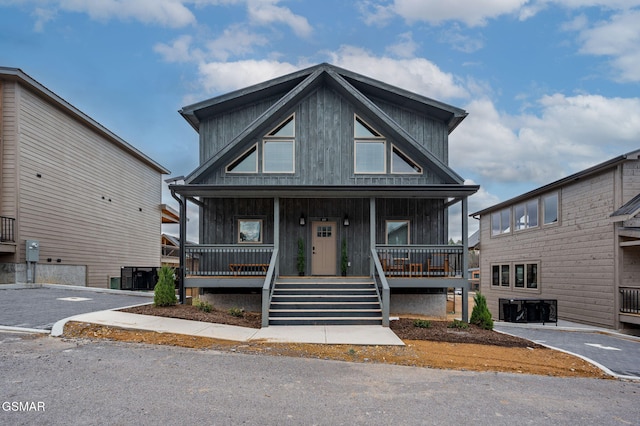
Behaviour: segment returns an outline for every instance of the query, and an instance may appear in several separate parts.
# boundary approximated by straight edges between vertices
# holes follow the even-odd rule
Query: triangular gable
[[[386,136],[402,141],[409,145],[420,154],[422,158],[434,173],[444,178],[449,183],[463,183],[464,179],[460,176],[429,151],[421,145],[407,132],[401,127],[374,103],[358,90],[353,87],[340,75],[329,69],[327,72],[339,86],[340,92],[357,106],[359,106],[371,114],[383,124],[385,128],[381,130]],[[414,157],[415,161],[420,159]]]
[[[427,165],[431,171],[442,178],[447,183],[464,183],[463,179],[443,162],[420,144],[371,100],[342,76],[343,72],[352,81],[357,78],[359,82],[380,92],[391,93],[395,96],[410,96],[412,102],[428,105],[433,111],[446,107],[442,112],[448,119],[449,129],[452,130],[452,117],[457,117],[461,121],[467,114],[463,111],[428,99],[326,64],[320,65],[214,99],[195,104],[182,110],[181,114],[194,125],[190,118],[210,114],[213,109],[220,110],[240,103],[239,98],[250,95],[253,100],[256,94],[272,93],[267,88],[277,86],[280,90],[285,86],[300,81],[287,93],[270,107],[224,147],[185,178],[185,184],[196,184],[212,171],[233,160],[239,146],[248,145],[252,139],[268,130],[272,117],[282,116],[323,81],[326,75],[328,82],[357,107],[373,116],[384,128],[380,129],[387,137],[395,139],[403,145],[399,148],[415,161]],[[406,147],[410,147],[411,152],[406,152]],[[206,109],[208,113],[200,112]]]
[[[271,117],[282,115],[308,93],[318,84],[322,71],[317,70],[268,109],[221,150],[191,173],[190,175],[185,178],[185,184],[198,183],[199,180],[226,161],[231,161],[234,149],[237,145],[242,144],[268,129]]]

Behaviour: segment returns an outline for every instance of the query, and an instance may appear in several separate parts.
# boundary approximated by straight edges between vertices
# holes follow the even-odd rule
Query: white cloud
[[[189,62],[197,59],[201,56],[201,52],[191,50],[192,37],[189,35],[183,35],[174,40],[171,44],[157,43],[153,48],[153,50],[161,55],[166,62]]]
[[[561,94],[552,94],[539,99],[540,112],[536,114],[524,114],[513,116],[497,111],[491,100],[485,99],[472,101],[466,108],[470,115],[450,137],[450,158],[452,167],[470,171],[482,181],[499,182],[531,182],[539,184],[548,183],[618,155],[637,149],[640,130],[640,98],[607,98],[596,95],[581,95],[569,97]]]
[[[251,21],[263,25],[268,25],[272,23],[283,23],[290,27],[297,36],[304,37],[309,37],[313,30],[306,18],[295,14],[289,8],[278,6],[279,0],[248,0],[247,4],[248,8],[249,17]]]
[[[343,46],[336,52],[329,53],[330,62],[337,66],[350,70],[425,96],[436,99],[452,99],[467,98],[469,94],[462,84],[456,80],[453,74],[444,72],[433,63],[423,58],[403,59],[395,59],[388,57],[381,57],[375,56],[363,49],[351,46]]]
[[[245,60],[247,61],[225,62],[216,62],[204,63],[199,66],[200,80],[203,87],[207,94],[221,93],[245,87],[284,75],[300,69],[301,67],[286,63],[268,60]]]
[[[233,56],[242,56],[253,52],[255,46],[263,46],[267,45],[269,41],[266,37],[250,31],[242,25],[233,25],[225,30],[218,38],[207,43],[207,47],[211,57],[220,60],[226,60]]]
[[[611,64],[617,73],[616,78],[625,82],[635,82],[640,81],[640,24],[640,10],[631,10],[611,16],[610,20],[598,22],[590,28],[585,28],[587,24],[583,21],[579,21],[582,26],[577,25],[567,28],[575,28],[580,30],[579,39],[582,44],[580,53],[599,56],[606,56],[611,58]]]
[[[411,58],[415,56],[415,52],[419,46],[414,40],[411,32],[407,32],[399,35],[399,41],[395,44],[391,45],[386,48],[386,51],[392,54],[397,57],[402,58]]]
[[[147,24],[157,24],[174,28],[183,27],[195,23],[196,19],[192,12],[185,6],[181,0],[94,0],[90,1],[82,0],[60,0],[59,7],[64,10],[88,14],[92,19],[106,21],[113,19],[127,20],[132,19]]]
[[[36,22],[34,25],[34,30],[37,32],[43,32],[45,24],[50,21],[53,20],[56,15],[55,11],[45,8],[37,7],[32,14],[32,15],[36,17]]]
[[[395,0],[392,5],[388,7],[376,6],[376,10],[367,17],[367,22],[378,22],[383,18],[387,19],[390,9],[410,23],[418,21],[424,21],[433,24],[439,24],[446,21],[460,21],[465,23],[469,26],[484,26],[488,20],[506,14],[513,14],[518,12],[522,6],[526,4],[528,0],[450,0],[445,2],[440,0]]]

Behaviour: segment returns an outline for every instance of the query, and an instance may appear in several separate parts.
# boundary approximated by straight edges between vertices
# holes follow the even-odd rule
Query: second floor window
[[[355,173],[371,173],[379,174],[386,173],[386,141],[384,137],[359,117],[356,114],[354,129],[355,153]]]
[[[263,173],[295,173],[295,116],[292,115],[266,135],[263,141]]]

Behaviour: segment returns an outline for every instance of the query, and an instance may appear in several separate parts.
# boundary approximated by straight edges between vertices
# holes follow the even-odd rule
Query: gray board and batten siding
[[[358,113],[366,122],[369,118],[334,90],[326,86],[321,86],[306,97],[291,111],[270,121],[270,129],[295,112],[296,127],[295,148],[296,155],[295,174],[226,174],[224,166],[208,174],[199,183],[221,185],[423,185],[443,183],[441,178],[425,166],[423,175],[353,175],[354,155],[354,115]],[[270,106],[265,102],[245,109],[203,120],[200,127],[202,159],[208,159],[264,111]],[[447,153],[447,125],[417,113],[385,105],[391,116],[396,116],[402,122],[406,121],[412,136],[423,143],[424,147],[446,163]],[[262,137],[258,137],[234,148],[229,158],[233,158],[258,143],[258,156],[261,156]],[[386,138],[388,152],[392,144],[408,154],[420,155],[405,143],[394,139]]]

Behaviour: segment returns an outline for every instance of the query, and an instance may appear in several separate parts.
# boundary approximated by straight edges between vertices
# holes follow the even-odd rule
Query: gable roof
[[[492,212],[512,205],[525,200],[560,188],[573,182],[610,170],[627,161],[640,159],[640,150],[636,150],[616,157],[556,181],[533,190],[474,213],[469,215],[473,217],[485,215]]]
[[[37,81],[25,73],[20,69],[0,66],[0,79],[12,81],[16,81],[28,88],[37,95],[75,119],[101,135],[118,147],[127,153],[138,159],[148,166],[162,174],[170,174],[169,170],[164,167],[121,138],[99,123],[78,109]]]
[[[237,145],[266,131],[272,117],[281,115],[321,84],[328,84],[357,106],[368,112],[376,121],[377,128],[388,136],[405,142],[411,147],[413,155],[417,155],[448,183],[460,184],[465,181],[443,162],[420,144],[370,99],[371,96],[416,109],[447,124],[449,133],[466,117],[467,113],[463,110],[389,85],[349,71],[325,63],[313,67],[183,108],[179,113],[198,131],[201,120],[225,110],[252,103],[269,96],[282,96],[277,101],[223,148],[202,164],[185,179],[185,184],[193,184],[223,163],[230,160]]]

